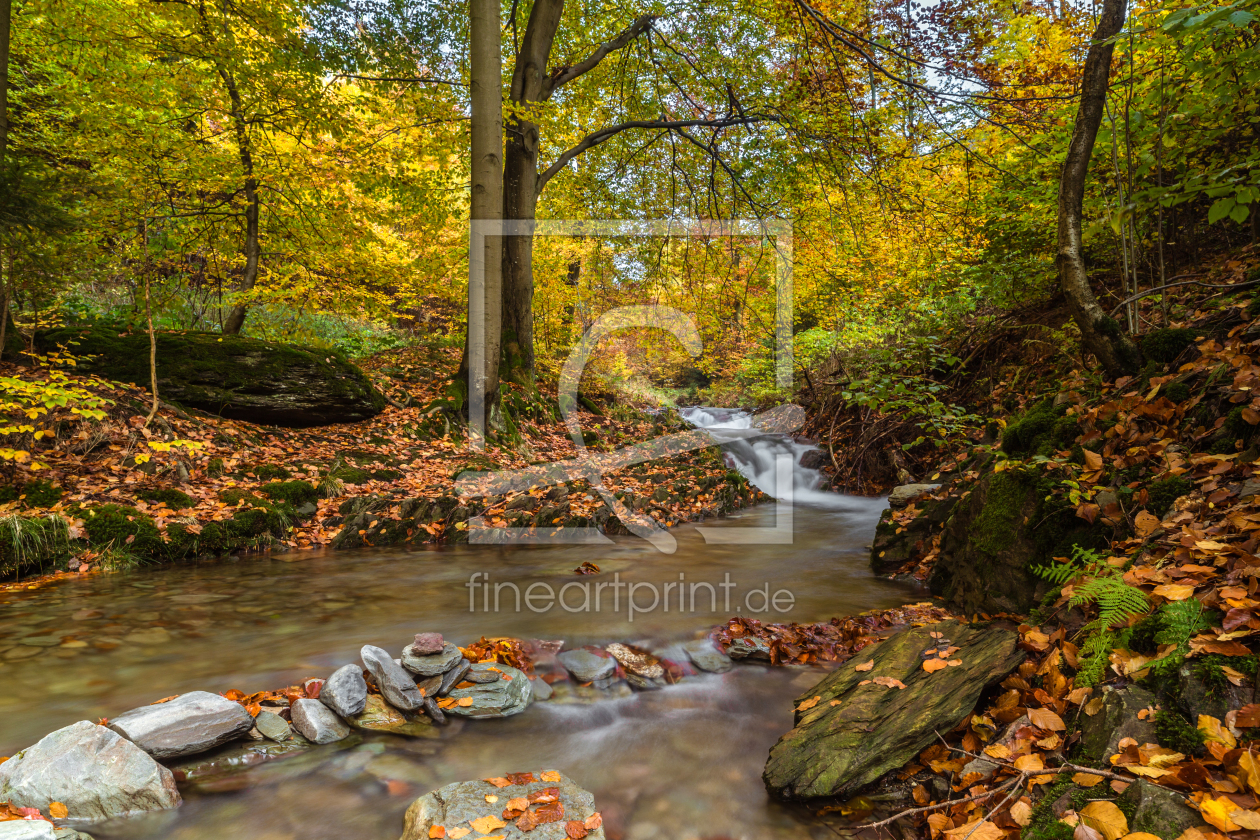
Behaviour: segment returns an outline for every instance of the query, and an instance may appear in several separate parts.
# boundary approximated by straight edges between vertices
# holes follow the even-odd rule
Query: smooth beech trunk
[[[1109,375],[1115,378],[1136,371],[1141,361],[1135,344],[1123,333],[1118,322],[1100,307],[1091,289],[1082,252],[1082,222],[1084,190],[1091,156],[1105,108],[1115,37],[1123,28],[1127,0],[1104,0],[1101,15],[1086,57],[1082,77],[1080,105],[1062,173],[1058,202],[1057,263],[1062,287],[1086,349],[1095,356]]]

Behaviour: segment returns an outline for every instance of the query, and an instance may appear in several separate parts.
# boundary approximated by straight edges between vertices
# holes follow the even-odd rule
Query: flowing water
[[[612,546],[453,547],[301,553],[198,564],[64,582],[48,589],[0,596],[0,755],[6,755],[75,720],[109,717],[155,699],[194,689],[251,691],[287,685],[356,660],[359,647],[370,642],[397,651],[417,632],[435,631],[460,644],[495,635],[562,641],[569,646],[629,640],[657,650],[699,636],[731,614],[747,614],[769,621],[813,621],[916,600],[917,590],[870,575],[865,550],[883,502],[822,493],[815,473],[797,470],[791,545],[746,545],[706,541],[693,526],[677,527],[678,551],[670,556],[633,537],[618,538]],[[829,832],[768,801],[759,776],[769,747],[792,725],[791,700],[822,676],[814,669],[739,666],[727,674],[692,677],[666,689],[584,704],[541,702],[509,720],[457,722],[432,740],[371,734],[257,765],[214,792],[192,787],[179,810],[90,829],[101,840],[324,840],[392,840],[400,834],[402,813],[417,795],[447,783],[517,771],[557,768],[594,792],[612,835],[634,840],[689,838],[800,838]],[[538,612],[517,605],[510,586],[588,584],[616,581],[639,585],[633,614],[623,598],[611,606],[607,589],[597,611],[579,587],[567,592],[564,605]],[[764,438],[727,443],[728,457],[765,490],[774,492],[774,452],[800,455],[800,443]],[[777,507],[770,503],[704,527],[723,530],[775,524]],[[722,427],[748,423],[743,415],[711,412],[689,418],[722,439]],[[679,581],[712,585],[678,604],[677,589],[650,611],[651,595]],[[600,565],[603,574],[579,579],[572,571],[586,560]],[[765,606],[781,590],[793,596]]]

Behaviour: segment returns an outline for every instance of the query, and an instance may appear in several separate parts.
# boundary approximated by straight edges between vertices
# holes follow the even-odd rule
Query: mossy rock
[[[0,518],[0,579],[7,578],[30,571],[45,572],[65,563],[73,552],[66,521],[56,514],[29,516],[18,514],[11,514]]]
[[[1103,525],[1088,525],[1075,516],[1073,507],[1055,497],[1046,502],[1053,488],[1050,478],[1013,469],[985,475],[957,505],[943,532],[939,558],[928,581],[931,593],[945,597],[950,607],[965,613],[1027,613],[1050,591],[1050,584],[1036,575],[1032,568],[1047,563],[1051,557],[1070,556],[1073,547],[1100,548],[1110,543]]]
[[[80,515],[84,523],[90,545],[96,549],[113,548],[123,550],[148,558],[159,558],[165,556],[166,546],[153,520],[133,508],[116,504],[107,504],[97,507],[84,509]]]
[[[1146,487],[1148,500],[1147,506],[1150,511],[1161,518],[1168,513],[1176,499],[1191,492],[1195,487],[1190,480],[1180,476],[1172,476],[1153,482]]]
[[[1194,344],[1199,333],[1194,330],[1182,328],[1165,328],[1152,331],[1140,337],[1140,348],[1144,358],[1162,365],[1172,363],[1183,353],[1186,348]]]
[[[1049,456],[1058,450],[1069,449],[1080,434],[1079,424],[1074,417],[1067,416],[1067,404],[1055,407],[1052,401],[1045,400],[1035,406],[1027,413],[1007,426],[1002,436],[1002,450],[1010,454],[1025,454]]]
[[[793,799],[847,796],[912,760],[919,752],[970,715],[984,688],[1010,674],[1023,658],[1016,634],[995,625],[977,626],[952,620],[906,630],[863,650],[859,660],[875,662],[867,673],[855,670],[858,659],[847,662],[795,700],[795,725],[772,749],[762,776],[768,790],[776,796]],[[959,649],[957,657],[964,664],[929,674],[922,669],[922,651],[937,644],[931,633],[940,633]],[[905,689],[891,689],[871,681],[882,676],[900,680]]]
[[[164,399],[236,420],[290,427],[304,427],[361,421],[381,413],[386,402],[363,372],[340,353],[237,336],[208,333],[164,331],[157,333],[158,389]],[[145,387],[149,387],[149,336],[142,332],[119,334],[116,329],[96,328],[62,328],[37,332],[36,347],[44,352],[71,343],[75,355],[95,357],[78,365],[80,371]]]
[[[177,489],[171,488],[162,488],[160,489],[148,489],[137,491],[136,496],[144,501],[160,503],[173,510],[189,509],[195,506],[196,502],[191,496]]]
[[[319,497],[319,492],[312,484],[303,480],[293,480],[295,481],[277,482],[269,483],[259,488],[260,492],[275,501],[288,503],[296,508],[308,503],[315,503]]]
[[[250,467],[247,471],[251,473],[260,480],[267,481],[278,481],[289,479],[292,474],[286,467],[278,465],[268,464],[261,464]]]

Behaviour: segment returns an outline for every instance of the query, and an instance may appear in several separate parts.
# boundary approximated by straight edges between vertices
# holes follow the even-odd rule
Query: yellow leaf
[[[448,837],[452,840],[457,840],[471,833],[471,829],[462,826],[450,830],[448,833]]]
[[[1133,832],[1124,836],[1121,840],[1160,840],[1162,839],[1150,833],[1142,832]]]
[[[1014,763],[1016,769],[1022,772],[1031,772],[1043,770],[1045,767],[1041,755],[1037,754],[1023,755],[1016,759]]]
[[[1260,761],[1249,751],[1245,751],[1239,757],[1238,764],[1243,779],[1253,792],[1260,794]]]
[[[1204,798],[1199,804],[1200,813],[1204,820],[1222,831],[1228,832],[1239,830],[1240,826],[1232,821],[1229,816],[1232,811],[1237,810],[1237,806],[1226,797],[1213,798],[1209,796]]]
[[[946,661],[935,658],[925,660],[922,664],[923,670],[929,673],[945,669],[949,666]]]
[[[873,658],[864,663],[855,666],[855,671],[861,672],[865,672],[869,671],[873,668],[874,662]]]
[[[816,696],[804,701],[797,707],[797,711],[805,711],[814,707],[821,700],[821,696]]]
[[[1024,799],[1021,800],[1012,805],[1009,811],[1009,814],[1014,822],[1021,827],[1027,827],[1031,820],[1032,806]]]
[[[944,835],[951,840],[962,840],[966,838],[970,840],[1002,840],[1005,836],[1005,832],[990,821],[973,822],[947,830]]]
[[[1072,781],[1076,784],[1082,787],[1092,787],[1104,781],[1104,777],[1085,773],[1077,773],[1072,776]]]
[[[1109,801],[1096,801],[1090,803],[1078,812],[1081,818],[1089,825],[1101,833],[1106,840],[1117,840],[1129,833],[1127,819],[1117,805]]]
[[[482,834],[487,834],[493,830],[505,827],[506,823],[501,819],[492,815],[488,815],[469,821],[469,824],[477,831]]]
[[[1237,745],[1236,739],[1222,724],[1219,719],[1206,715],[1199,715],[1197,728],[1204,736],[1205,740],[1222,744],[1228,749],[1234,749]]]
[[[66,819],[68,816],[68,809],[66,805],[58,801],[52,801],[48,807],[49,815],[54,819]]]
[[[1159,595],[1170,601],[1181,601],[1190,598],[1194,592],[1194,587],[1186,584],[1165,584],[1157,587],[1153,590],[1153,594]]]

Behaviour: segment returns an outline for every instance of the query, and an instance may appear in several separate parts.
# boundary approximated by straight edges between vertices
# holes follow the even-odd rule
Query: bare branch
[[[545,83],[542,100],[546,101],[554,91],[570,81],[592,70],[610,53],[620,49],[650,28],[656,19],[656,15],[643,15],[638,18],[628,27],[611,40],[603,43],[588,57],[577,64],[560,68],[553,72]]]
[[[423,77],[385,77],[367,76],[352,74],[338,74],[335,78],[353,79],[367,81],[402,83],[422,83],[466,87],[468,83],[443,79]]]
[[[538,175],[536,192],[540,194],[548,181],[562,170],[572,160],[583,152],[627,130],[640,129],[669,131],[690,127],[702,127],[721,128],[749,124],[775,119],[770,116],[757,114],[749,116],[727,117],[715,119],[680,120],[676,121],[656,120],[631,121],[603,128],[584,137],[578,144],[563,152],[549,168]]]

